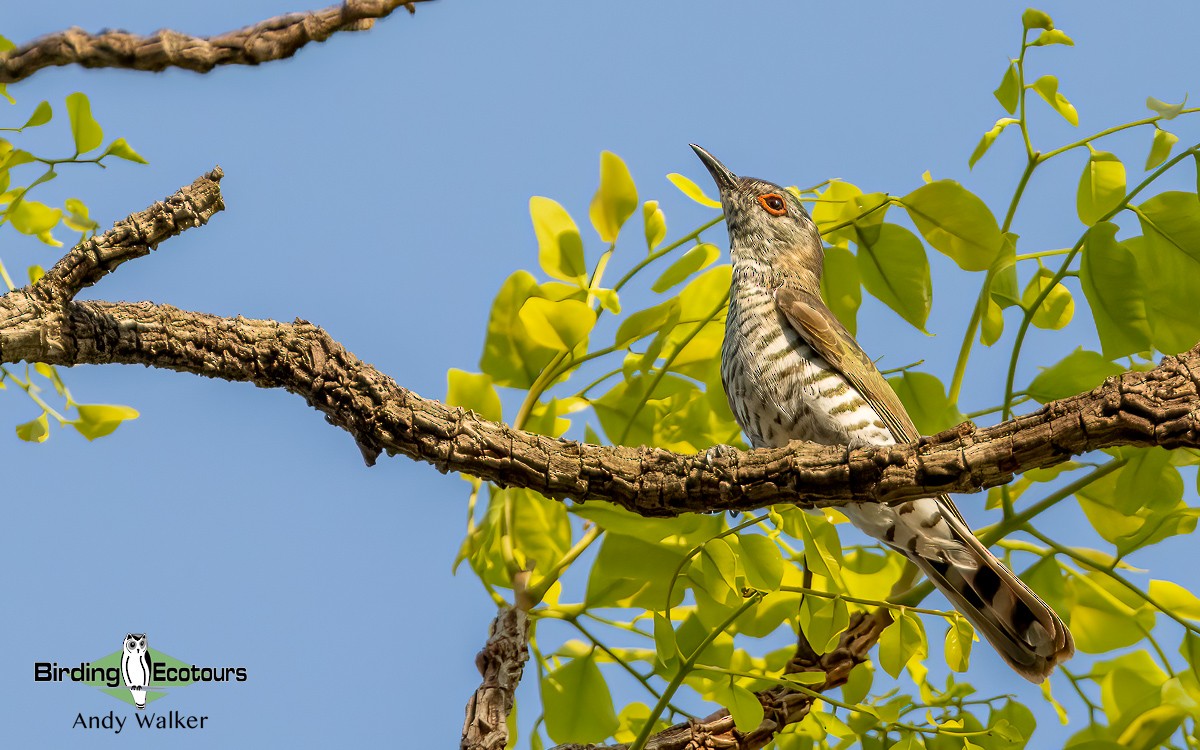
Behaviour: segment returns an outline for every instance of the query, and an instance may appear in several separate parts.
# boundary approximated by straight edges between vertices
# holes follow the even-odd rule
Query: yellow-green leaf
[[[1092,313],[1105,357],[1110,359],[1149,350],[1151,346],[1151,334],[1147,314],[1144,283],[1139,272],[1138,264],[1128,247],[1116,241],[1117,226],[1109,222],[1099,222],[1088,230],[1082,250],[1080,282]]]
[[[651,287],[654,292],[661,293],[683,281],[696,272],[710,265],[720,257],[720,250],[714,245],[707,243],[700,243],[689,250],[664,271]]]
[[[622,321],[618,329],[614,343],[615,347],[623,347],[632,342],[674,325],[678,321],[680,312],[680,301],[676,296],[665,302],[650,308],[632,313]]]
[[[1046,403],[1090,390],[1101,384],[1106,378],[1123,372],[1123,368],[1115,364],[1100,354],[1079,347],[1055,365],[1043,369],[1033,380],[1025,391],[1039,402]]]
[[[1074,307],[1073,297],[1061,282],[1051,284],[1055,273],[1046,268],[1040,268],[1030,281],[1022,295],[1022,306],[1028,310],[1042,293],[1046,291],[1046,296],[1032,315],[1032,324],[1039,328],[1057,330],[1066,326],[1073,319]]]
[[[1126,168],[1116,156],[1108,152],[1092,151],[1080,179],[1077,194],[1077,210],[1080,220],[1086,225],[1090,226],[1104,219],[1119,206],[1124,198],[1126,190]]]
[[[101,158],[108,156],[112,156],[137,163],[145,164],[149,163],[128,144],[124,138],[117,138],[108,146]]]
[[[950,669],[955,672],[964,672],[968,669],[972,644],[976,638],[973,626],[963,617],[954,617],[947,631],[945,639],[945,658]]]
[[[923,658],[927,652],[924,627],[918,617],[902,609],[894,613],[895,621],[883,631],[879,639],[879,664],[892,678],[897,678],[910,661]]]
[[[70,94],[66,98],[66,105],[77,154],[83,154],[91,151],[101,145],[103,138],[103,131],[92,115],[89,101],[86,95],[80,92]]]
[[[784,563],[780,549],[777,543],[768,537],[760,534],[745,534],[739,537],[741,553],[741,561],[748,585],[761,591],[773,591],[779,588],[784,572]]]
[[[1025,30],[1040,29],[1046,30],[1053,29],[1053,23],[1051,17],[1043,11],[1032,8],[1027,8],[1022,15],[1022,22]]]
[[[1060,44],[1068,46],[1074,46],[1073,40],[1066,34],[1062,31],[1057,29],[1049,29],[1042,32],[1029,46],[1042,46]]]
[[[596,312],[583,301],[573,299],[553,300],[534,297],[527,300],[520,310],[519,316],[531,338],[540,345],[562,351],[570,351],[578,344],[586,339],[596,321]]]
[[[452,406],[460,406],[474,411],[482,417],[494,421],[502,421],[502,408],[500,398],[489,375],[482,373],[472,373],[452,368],[447,372],[448,386],[446,404]]]
[[[963,422],[966,418],[948,398],[945,388],[937,377],[931,374],[912,371],[906,371],[899,375],[889,378],[888,382],[900,398],[921,435],[932,435]]]
[[[1012,118],[1000,118],[992,128],[985,132],[969,159],[969,168],[973,168],[974,164],[985,154],[999,135],[1010,124],[1018,123],[1019,120]]]
[[[857,232],[859,243],[857,262],[863,286],[869,293],[884,303],[917,329],[924,332],[932,300],[932,289],[929,266],[924,246],[914,234],[898,224],[884,223],[875,233]]]
[[[1187,97],[1185,96],[1184,100],[1178,104],[1172,105],[1152,97],[1148,97],[1146,103],[1147,108],[1153,111],[1164,120],[1170,120],[1180,114],[1186,105]]]
[[[546,732],[555,743],[596,743],[610,736],[619,727],[608,686],[593,657],[589,656],[573,659],[547,674],[540,685]]]
[[[851,334],[856,333],[856,316],[861,303],[861,283],[856,259],[853,253],[846,248],[838,246],[826,246],[824,272],[821,279],[821,292],[824,300],[830,309]]]
[[[62,216],[62,211],[39,202],[28,199],[24,199],[8,210],[7,216],[14,229],[21,233],[36,236],[48,232],[56,226]]]
[[[542,268],[549,276],[565,281],[582,282],[587,272],[581,239],[577,226],[565,208],[550,198],[535,196],[529,202],[531,217],[539,247],[539,262]]]
[[[667,179],[689,198],[701,205],[713,208],[721,208],[720,202],[708,197],[699,186],[688,178],[680,174],[675,173],[667,174]]]
[[[849,625],[849,612],[847,604],[841,598],[833,599],[808,595],[804,597],[800,612],[799,620],[801,628],[809,642],[817,653],[827,653],[837,646],[839,636]]]
[[[988,269],[1005,244],[994,215],[982,200],[953,180],[939,180],[922,186],[903,198],[902,202],[920,232],[933,247],[951,258],[964,270],[979,271]]]
[[[98,228],[99,224],[90,218],[89,211],[86,205],[76,198],[68,198],[65,202],[66,215],[62,219],[64,224],[75,231],[86,232]]]
[[[48,422],[44,411],[39,417],[26,423],[20,424],[16,426],[16,434],[18,438],[24,441],[42,443],[49,437],[49,433]]]
[[[1063,94],[1058,91],[1058,81],[1056,77],[1051,75],[1045,75],[1036,80],[1031,86],[1049,105],[1073,126],[1078,126],[1078,114],[1075,108]]]
[[[665,238],[667,230],[664,214],[656,200],[651,200],[643,203],[644,228],[648,251],[652,251],[660,245]]]
[[[616,241],[621,228],[638,206],[637,190],[631,175],[623,160],[613,152],[602,151],[600,161],[600,185],[591,203],[589,214],[593,225],[602,240],[611,243]]]
[[[1151,580],[1148,589],[1149,596],[1166,611],[1191,620],[1200,620],[1200,598],[1178,584],[1163,580]]]
[[[1178,140],[1179,140],[1177,135],[1156,127],[1151,147],[1145,165],[1145,170],[1150,170],[1157,166],[1167,159]]]
[[[53,112],[50,104],[46,101],[42,101],[37,106],[32,114],[21,128],[23,130],[27,128],[36,127],[44,124],[48,122],[52,119]]]
[[[728,683],[716,686],[713,692],[714,699],[728,709],[738,731],[748,733],[758,728],[764,717],[764,709],[756,695],[749,690],[736,684],[730,679]]]
[[[69,423],[81,434],[90,441],[109,434],[115,430],[125,421],[135,419],[139,416],[139,412],[131,407],[119,405],[91,404],[76,404],[78,419]]]
[[[1200,287],[1200,202],[1195,194],[1176,191],[1165,191],[1138,205],[1138,215],[1142,225],[1144,240],[1133,238],[1125,241],[1137,260],[1146,289],[1145,299],[1154,347],[1164,353],[1173,354],[1189,349],[1200,339],[1200,315],[1196,313],[1197,291]]]
[[[1015,63],[1010,62],[997,89],[993,93],[996,99],[1009,114],[1015,113],[1019,103],[1020,87]]]

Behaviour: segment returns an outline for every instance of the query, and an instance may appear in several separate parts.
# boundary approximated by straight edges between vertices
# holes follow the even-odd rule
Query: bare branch
[[[375,20],[387,17],[399,7],[415,13],[415,4],[430,0],[347,0],[342,4],[315,11],[282,15],[245,28],[211,37],[195,37],[169,30],[162,30],[147,36],[112,30],[91,34],[77,27],[45,36],[19,47],[0,57],[0,85],[18,82],[47,67],[77,64],[87,68],[118,68],[158,72],[173,66],[205,74],[220,65],[254,65],[290,57],[309,42],[323,42],[337,32],[366,30],[372,27]]]
[[[384,451],[431,463],[440,470],[467,473],[504,486],[526,487],[555,499],[606,500],[645,516],[668,516],[697,511],[748,511],[783,502],[828,507],[853,501],[894,502],[948,492],[974,492],[1011,481],[1014,473],[1058,464],[1071,456],[1118,445],[1200,448],[1200,346],[1177,357],[1166,357],[1156,370],[1117,375],[1089,393],[1050,403],[1033,413],[990,428],[976,430],[970,423],[911,444],[847,452],[846,448],[797,443],[782,448],[730,453],[710,460],[702,455],[682,455],[655,448],[590,445],[523,432],[417,395],[354,356],[319,327],[300,319],[292,323],[221,317],[149,303],[71,302],[78,288],[94,282],[124,261],[145,254],[159,241],[206,220],[221,207],[216,170],[176,196],[126,220],[98,239],[73,249],[37,284],[0,296],[0,362],[37,361],[53,364],[138,364],[290,390],[352,435],[370,464]]]
[[[461,744],[461,750],[504,750],[508,741],[507,718],[514,704],[514,694],[522,675],[524,664],[528,657],[529,620],[526,611],[517,606],[502,611],[492,623],[489,638],[484,648],[476,657],[476,664],[484,681],[468,702]]]

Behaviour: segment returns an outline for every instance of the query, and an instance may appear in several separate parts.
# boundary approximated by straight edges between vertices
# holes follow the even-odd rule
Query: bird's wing
[[[852,336],[820,299],[788,287],[781,287],[775,291],[776,305],[796,332],[846,380],[884,421],[898,443],[916,441],[920,436],[899,398]]]

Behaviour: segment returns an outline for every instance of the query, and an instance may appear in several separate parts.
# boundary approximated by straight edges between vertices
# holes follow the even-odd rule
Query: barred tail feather
[[[975,538],[947,496],[917,500],[891,507],[863,504],[846,506],[847,514],[856,525],[908,557],[975,627],[1015,671],[1035,684],[1043,682],[1057,664],[1070,658],[1074,652],[1074,643],[1069,630],[1056,613],[1011,571]]]
[[[928,557],[904,551],[931,581],[992,645],[1012,668],[1031,682],[1042,683],[1058,664],[1074,654],[1074,642],[1069,630],[1056,613],[1006,566],[986,549],[960,520],[946,513],[949,527],[970,557],[968,565],[956,555]]]

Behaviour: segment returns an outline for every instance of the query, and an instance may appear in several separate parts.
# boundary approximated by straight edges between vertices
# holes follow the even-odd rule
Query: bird
[[[730,239],[732,278],[721,363],[722,382],[733,414],[754,447],[782,447],[795,440],[855,448],[910,443],[921,437],[903,405],[871,360],[823,301],[820,290],[824,253],[820,233],[798,196],[771,182],[736,175],[708,152],[691,144],[717,185]],[[889,505],[871,502],[851,502],[841,509],[854,526],[912,561],[1020,675],[1034,683],[1044,682],[1056,665],[1074,655],[1073,637],[1059,616],[974,536],[958,509],[946,494]]]

